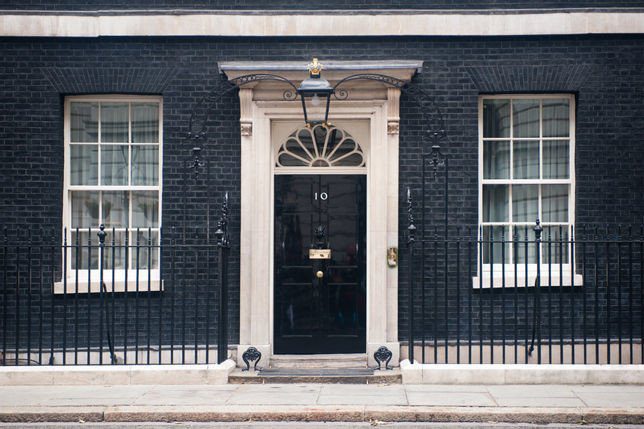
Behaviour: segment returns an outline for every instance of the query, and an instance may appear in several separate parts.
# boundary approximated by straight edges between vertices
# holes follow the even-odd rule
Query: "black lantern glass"
[[[297,90],[301,100],[305,122],[309,126],[322,123],[327,125],[331,96],[335,91],[326,79],[321,78],[321,72],[322,66],[315,57],[309,65],[309,77],[303,81]]]

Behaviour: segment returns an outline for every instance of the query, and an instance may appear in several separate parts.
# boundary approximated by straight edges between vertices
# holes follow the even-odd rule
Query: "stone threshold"
[[[46,422],[240,422],[248,421],[331,422],[452,422],[485,423],[494,422],[503,423],[564,424],[644,424],[644,412],[640,409],[599,408],[579,409],[562,408],[484,407],[385,406],[371,405],[349,406],[327,405],[305,406],[235,405],[199,406],[129,406],[85,407],[82,411],[75,407],[37,407],[3,408],[0,412],[0,422],[11,423]]]
[[[568,385],[589,384],[644,384],[644,365],[602,365],[564,364],[448,364],[412,364],[406,359],[400,363],[403,384],[494,384],[499,385],[508,384],[564,384]]]
[[[229,383],[234,384],[302,384],[306,383],[323,384],[400,384],[402,381],[401,371],[397,369],[391,370],[375,370],[367,368],[295,368],[293,369],[283,368],[277,369],[266,369],[255,372],[236,370],[229,375]]]

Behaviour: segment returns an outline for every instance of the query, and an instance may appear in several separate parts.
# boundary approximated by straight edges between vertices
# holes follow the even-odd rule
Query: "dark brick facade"
[[[477,97],[484,92],[573,92],[576,96],[576,223],[581,224],[641,224],[644,217],[644,36],[580,36],[576,37],[484,38],[380,38],[238,39],[196,38],[0,39],[1,66],[0,113],[0,225],[10,228],[43,227],[61,236],[63,167],[62,108],[65,95],[101,93],[161,94],[164,101],[164,149],[163,218],[165,227],[182,224],[185,207],[203,210],[205,192],[194,187],[186,194],[184,164],[191,156],[191,144],[186,138],[190,114],[199,99],[220,81],[216,62],[250,60],[287,60],[308,61],[312,55],[339,60],[360,59],[424,59],[424,70],[413,82],[435,97],[445,115],[449,139],[443,148],[450,156],[450,218],[453,224],[471,225],[477,223],[478,165]],[[215,106],[203,155],[210,161],[214,184],[207,190],[213,200],[230,191],[233,241],[230,342],[238,341],[239,183],[240,179],[239,108],[235,94],[228,96]],[[400,187],[419,185],[419,150],[428,143],[421,141],[417,107],[403,97],[401,117]],[[407,272],[403,257],[400,273],[400,335],[405,338],[407,318],[406,292]],[[405,227],[406,214],[401,203],[401,232]],[[480,2],[479,7],[492,7],[502,2]],[[47,292],[43,299],[46,314],[51,298]],[[190,210],[193,222],[199,222],[198,211]],[[24,7],[39,6],[38,2],[21,2]],[[158,293],[151,298],[153,307],[159,299]],[[607,3],[586,1],[583,5]],[[364,7],[377,7],[366,1]],[[225,7],[214,3],[208,7]]]

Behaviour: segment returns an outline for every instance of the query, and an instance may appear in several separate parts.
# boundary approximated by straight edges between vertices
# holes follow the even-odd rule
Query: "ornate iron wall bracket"
[[[217,244],[219,247],[230,248],[230,240],[228,230],[228,192],[226,192],[224,196],[224,200],[221,207],[221,215],[217,225],[217,229],[214,234],[217,239]]]
[[[293,101],[297,99],[297,86],[291,81],[279,75],[265,74],[260,73],[241,76],[231,80],[223,80],[204,97],[199,102],[192,113],[189,122],[189,126],[188,139],[194,142],[196,147],[201,146],[197,144],[207,136],[207,121],[212,115],[217,103],[227,95],[234,92],[247,85],[262,81],[275,81],[284,83],[291,87],[283,92],[283,99],[287,101]]]
[[[378,364],[378,370],[382,370],[382,365],[384,361],[385,370],[392,370],[393,368],[389,364],[393,356],[392,352],[385,346],[381,346],[374,354],[374,358]]]
[[[438,168],[445,165],[446,161],[446,156],[442,153],[440,145],[432,145],[430,154],[424,154],[423,157],[428,157],[428,161],[431,168],[432,168],[432,172],[434,180],[437,180]]]
[[[193,158],[191,162],[188,167],[193,170],[196,179],[198,179],[200,173],[200,169],[202,169],[206,166],[206,162],[203,161],[201,157],[201,147],[196,146],[192,148],[193,154]]]
[[[417,229],[414,222],[413,203],[411,191],[409,187],[407,189],[407,201],[406,199],[407,207],[407,216],[408,224],[407,228],[408,234],[407,245],[412,246],[415,241],[415,234]]]
[[[242,371],[250,371],[250,362],[254,362],[253,369],[257,372],[257,366],[260,360],[262,355],[260,351],[254,347],[250,346],[242,355],[242,359],[246,365],[246,369],[242,368]]]

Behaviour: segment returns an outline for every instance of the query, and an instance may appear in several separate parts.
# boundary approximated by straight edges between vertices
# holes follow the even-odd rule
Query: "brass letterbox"
[[[324,259],[328,260],[331,259],[331,249],[309,249],[309,259]]]

